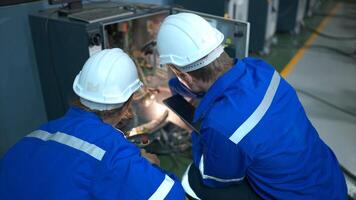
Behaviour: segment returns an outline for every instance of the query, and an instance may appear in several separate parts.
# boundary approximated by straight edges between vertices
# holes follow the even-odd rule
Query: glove
[[[177,77],[173,77],[175,78],[170,79],[168,83],[170,89],[173,96],[174,95],[178,94],[181,95],[183,97],[187,97],[193,99],[199,99],[203,97],[205,95],[203,94],[198,94],[193,92],[187,87],[179,81]]]

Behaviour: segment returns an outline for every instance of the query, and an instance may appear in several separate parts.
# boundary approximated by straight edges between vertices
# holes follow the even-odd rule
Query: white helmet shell
[[[76,77],[73,84],[73,90],[80,98],[81,103],[90,108],[96,110],[109,110],[121,107],[129,98],[132,94],[140,88],[142,84],[138,77],[136,66],[130,57],[119,48],[112,49],[105,49],[93,55],[87,60],[82,69]]]
[[[221,45],[224,39],[224,35],[219,31],[213,27],[203,18],[195,14],[189,13],[180,13],[178,14],[168,16],[163,22],[160,27],[157,38],[157,46],[160,57],[160,64],[173,64],[179,67],[187,66],[201,59],[206,56]],[[190,72],[197,69],[190,69]],[[188,71],[183,68],[182,71]]]

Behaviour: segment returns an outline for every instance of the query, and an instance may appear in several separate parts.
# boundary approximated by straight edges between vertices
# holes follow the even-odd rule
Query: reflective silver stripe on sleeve
[[[38,130],[34,131],[25,137],[32,137],[40,139],[44,141],[54,141],[68,146],[83,152],[91,156],[100,161],[101,161],[106,152],[106,151],[95,145],[87,142],[79,138],[69,135],[65,133],[57,132],[52,134],[48,132],[41,130]]]
[[[210,179],[220,182],[225,182],[223,183],[232,182],[238,182],[244,179],[244,177],[232,179],[224,179],[212,176],[206,175],[204,173],[204,158],[202,155],[199,165],[199,170],[201,174],[203,179]]]
[[[172,179],[167,175],[165,175],[165,179],[162,182],[158,188],[152,195],[149,199],[150,200],[163,200],[167,196],[174,184],[174,180]]]
[[[280,75],[275,71],[273,75],[264,97],[259,105],[254,112],[250,115],[248,119],[239,126],[235,132],[231,135],[229,139],[236,144],[237,144],[255,127],[259,122],[265,114],[269,108],[271,104],[277,90],[280,82]]]
[[[188,174],[191,166],[193,164],[190,164],[187,168],[187,169],[184,174],[182,178],[182,182],[181,183],[186,193],[190,196],[197,200],[201,200],[200,199],[193,190],[190,186],[189,182],[189,178]]]

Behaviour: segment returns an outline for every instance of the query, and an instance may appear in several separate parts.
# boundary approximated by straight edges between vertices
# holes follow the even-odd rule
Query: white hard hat
[[[160,55],[160,64],[174,64],[181,70],[186,72],[196,70],[210,63],[205,61],[202,63],[198,61],[216,50],[217,48],[219,53],[215,52],[213,60],[212,60],[210,55],[210,62],[214,61],[223,52],[223,48],[221,45],[224,39],[224,35],[219,31],[213,27],[203,18],[195,14],[189,13],[181,13],[168,16],[163,22],[160,27],[157,38],[157,48]]]
[[[139,89],[142,84],[138,77],[136,66],[130,57],[119,48],[115,48],[113,49],[109,49],[103,50],[93,55],[87,60],[82,69],[76,77],[73,84],[73,90],[80,98],[81,103],[91,109],[98,110],[109,110],[121,107],[129,98],[133,93]]]

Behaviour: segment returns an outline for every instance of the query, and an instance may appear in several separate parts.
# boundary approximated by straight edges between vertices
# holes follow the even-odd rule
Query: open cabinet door
[[[246,22],[236,20],[228,19],[218,16],[208,14],[189,10],[178,8],[172,8],[171,14],[176,14],[181,12],[185,12],[194,13],[201,16],[206,19],[209,23],[223,33],[225,37],[224,39],[225,51],[232,57],[239,58],[239,59],[247,57],[248,55],[249,38],[250,24]]]

